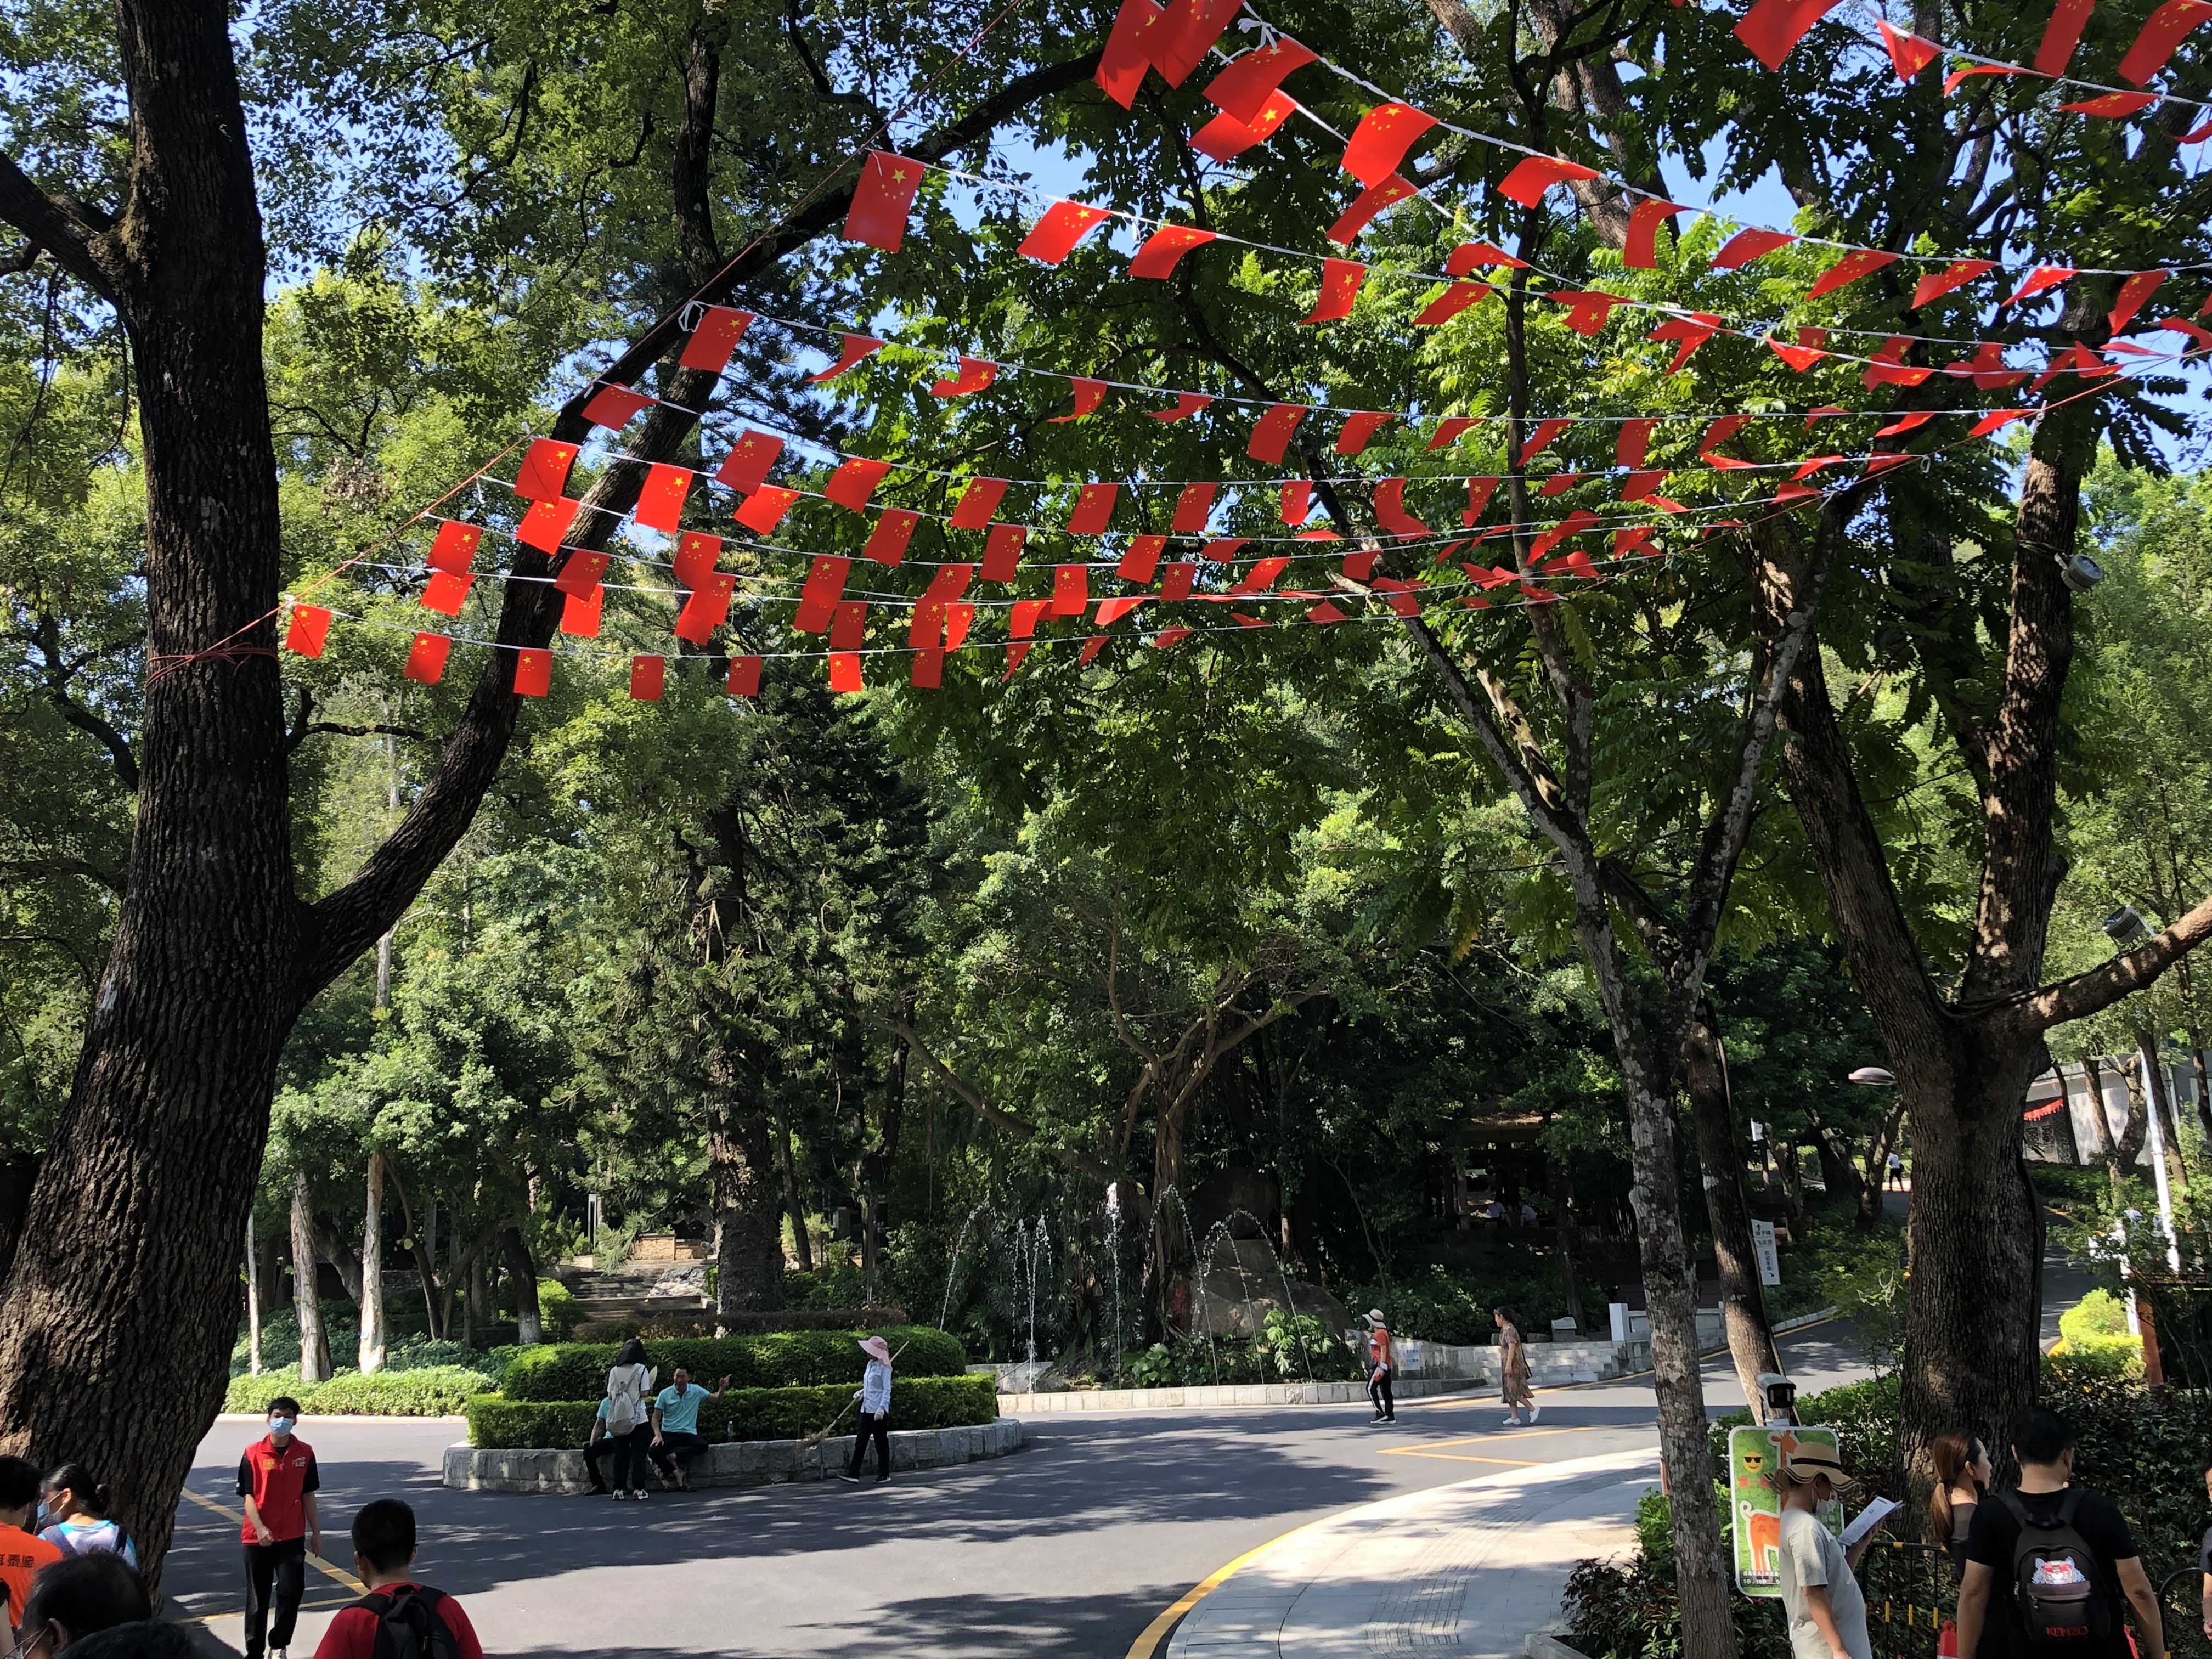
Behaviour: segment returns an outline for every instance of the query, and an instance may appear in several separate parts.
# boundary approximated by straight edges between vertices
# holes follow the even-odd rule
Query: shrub
[[[556,1340],[565,1340],[573,1336],[580,1316],[574,1296],[565,1285],[556,1279],[542,1279],[537,1281],[536,1289],[542,1325],[545,1332]]]
[[[2091,1378],[2117,1379],[2142,1376],[2142,1338],[2126,1332],[2126,1303],[2102,1288],[2093,1291],[2059,1316],[2060,1340],[2047,1359],[2046,1366],[2077,1382]]]
[[[853,1387],[843,1382],[817,1386],[732,1389],[720,1400],[702,1405],[699,1431],[710,1441],[799,1438],[819,1431],[843,1416],[837,1426],[849,1432]],[[471,1400],[466,1407],[471,1444],[515,1449],[581,1446],[589,1437],[598,1402],[525,1401],[485,1394]],[[893,1429],[925,1429],[988,1424],[998,1414],[994,1380],[978,1375],[895,1378],[889,1423]]]
[[[1491,1310],[1498,1305],[1512,1306],[1522,1315],[1523,1333],[1547,1333],[1552,1321],[1565,1314],[1565,1295],[1554,1261],[1510,1256],[1500,1252],[1493,1261],[1478,1267],[1451,1271],[1439,1265],[1385,1286],[1349,1286],[1343,1294],[1346,1305],[1356,1312],[1378,1306],[1384,1310],[1388,1326],[1397,1337],[1453,1345],[1484,1345],[1494,1340],[1496,1331]]]
[[[305,1383],[295,1371],[270,1371],[232,1379],[226,1391],[224,1411],[264,1415],[271,1401],[286,1395],[298,1400],[307,1416],[368,1415],[427,1417],[459,1414],[471,1400],[495,1389],[498,1380],[484,1372],[459,1366],[441,1365],[368,1374],[345,1370],[324,1383]]]
[[[757,1389],[859,1382],[867,1363],[849,1330],[780,1332],[726,1338],[676,1339],[648,1343],[652,1360],[664,1382],[678,1364],[708,1386],[726,1374],[738,1389]],[[612,1343],[544,1345],[520,1352],[507,1368],[502,1393],[510,1400],[568,1401],[599,1399],[617,1349]],[[914,1377],[958,1376],[965,1370],[966,1355],[957,1340],[932,1328],[907,1326],[880,1329],[895,1352],[898,1373]]]

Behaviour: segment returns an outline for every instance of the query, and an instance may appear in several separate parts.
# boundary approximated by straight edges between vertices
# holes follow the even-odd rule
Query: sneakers
[[[841,1480],[852,1484],[860,1484],[860,1477],[854,1474],[848,1472],[841,1472],[837,1477]]]
[[[611,1493],[611,1500],[617,1502],[625,1501],[627,1495],[626,1491],[617,1489]]]
[[[1541,1406],[1532,1403],[1528,1421],[1530,1425],[1534,1425],[1540,1416]]]

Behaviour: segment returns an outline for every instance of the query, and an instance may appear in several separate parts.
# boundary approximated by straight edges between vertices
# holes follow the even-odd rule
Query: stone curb
[[[592,1490],[581,1449],[477,1448],[465,1443],[448,1446],[444,1455],[442,1482],[449,1490],[580,1495]],[[731,1442],[714,1444],[689,1467],[690,1481],[698,1489],[822,1480],[837,1473],[851,1455],[854,1437],[841,1435],[809,1448],[798,1440]],[[1012,1454],[1031,1442],[1034,1432],[1017,1419],[1001,1414],[992,1424],[933,1430],[891,1431],[889,1437],[893,1472],[947,1467]]]
[[[1354,1382],[1203,1386],[1159,1389],[1082,1389],[1040,1393],[1002,1393],[997,1397],[1001,1411],[1047,1414],[1155,1409],[1369,1403],[1366,1384]],[[1470,1390],[1480,1386],[1476,1379],[1404,1379],[1395,1382],[1394,1396],[1400,1400]]]

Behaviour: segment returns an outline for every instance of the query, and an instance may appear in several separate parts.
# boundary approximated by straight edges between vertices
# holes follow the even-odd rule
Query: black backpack
[[[2059,1656],[2104,1651],[2115,1628],[2114,1611],[2102,1582],[2104,1565],[2074,1526],[2083,1493],[2077,1488],[2068,1488],[2060,1498],[2054,1523],[2045,1526],[2034,1521],[2016,1492],[1996,1494],[2021,1528],[2014,1552],[2014,1591],[2031,1653]]]
[[[374,1592],[356,1604],[378,1618],[378,1629],[373,1650],[374,1659],[460,1659],[461,1650],[452,1631],[436,1610],[444,1593],[425,1586],[406,1586],[393,1591]]]

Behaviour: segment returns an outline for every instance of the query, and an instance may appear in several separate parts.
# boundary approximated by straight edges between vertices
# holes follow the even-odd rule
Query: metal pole
[[[2159,1092],[2153,1073],[2153,1063],[2148,1043],[2139,1041],[2138,1057],[2148,1116],[2148,1133],[2160,1226],[2165,1240],[2169,1272],[2179,1273],[2180,1260],[2175,1234]]]

